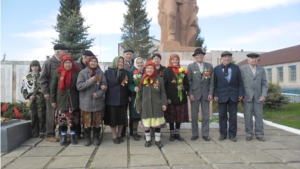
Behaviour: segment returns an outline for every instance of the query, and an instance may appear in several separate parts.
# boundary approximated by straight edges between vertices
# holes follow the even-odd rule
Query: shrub
[[[22,116],[22,119],[25,120],[31,120],[31,112],[29,108],[27,107],[26,106],[26,102],[19,101],[19,102],[8,103],[7,108],[5,113],[1,112],[1,117],[3,117],[11,119],[16,119],[16,118],[13,107],[16,106],[16,107],[19,111]],[[2,107],[4,103],[1,102],[1,107]]]
[[[280,86],[277,82],[277,84],[270,82],[268,84],[268,90],[267,99],[264,104],[264,108],[276,109],[276,110],[281,108],[282,106],[283,105],[288,103],[288,98],[283,95],[281,91],[282,91]]]

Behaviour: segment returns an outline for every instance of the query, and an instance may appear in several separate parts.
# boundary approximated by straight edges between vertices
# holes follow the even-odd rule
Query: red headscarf
[[[57,70],[58,73],[61,73],[60,79],[60,83],[59,87],[60,91],[63,91],[65,88],[70,87],[71,83],[71,80],[73,72],[78,71],[80,71],[80,69],[75,63],[72,57],[68,55],[67,55],[63,57],[63,61],[62,59],[61,65]],[[72,68],[70,70],[66,70],[64,67],[64,63],[66,60],[70,60],[72,63]]]
[[[149,77],[148,78],[154,82],[154,77],[157,76],[156,66],[155,63],[152,62],[152,61],[148,61],[150,62],[147,62],[144,69],[145,69],[142,80],[141,79],[141,84],[142,86],[145,79],[145,78]],[[151,73],[153,74],[149,76],[146,72],[146,70],[148,66],[152,66],[154,69],[153,73]],[[149,83],[149,85],[151,85],[154,83]]]
[[[97,67],[98,68],[100,69],[97,57],[93,56],[90,56],[89,59],[86,64],[87,66],[90,70],[90,75],[91,77],[95,75]],[[91,68],[89,63],[91,63],[89,62],[93,59],[96,59],[98,64],[96,68]]]
[[[170,54],[169,63],[167,67],[170,68],[172,68],[175,74],[177,75],[179,71],[180,65],[180,59],[178,54],[172,54],[171,56]],[[171,61],[172,61],[173,58],[178,58],[179,61],[177,66],[172,65]]]

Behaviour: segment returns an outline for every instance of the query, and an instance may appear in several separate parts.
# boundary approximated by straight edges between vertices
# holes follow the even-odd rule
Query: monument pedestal
[[[2,122],[1,125],[1,152],[6,152],[11,150],[19,146],[24,142],[32,137],[31,128],[31,121],[15,119],[13,119],[11,120],[6,122]]]
[[[181,52],[192,51],[192,52],[197,48],[195,47],[181,46],[181,44],[177,41],[167,41],[163,43],[162,43],[160,47],[160,52],[165,51],[172,51]]]

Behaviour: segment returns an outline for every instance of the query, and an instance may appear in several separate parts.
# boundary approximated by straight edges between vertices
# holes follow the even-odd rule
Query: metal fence
[[[300,95],[298,94],[283,93],[282,94],[288,98],[290,102],[299,103],[300,103]]]

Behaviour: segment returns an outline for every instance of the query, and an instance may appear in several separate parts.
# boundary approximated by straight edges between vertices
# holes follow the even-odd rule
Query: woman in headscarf
[[[77,141],[75,137],[75,129],[74,124],[79,124],[79,120],[78,116],[79,112],[79,92],[76,87],[77,78],[80,70],[74,62],[73,58],[69,55],[65,55],[62,60],[61,65],[54,73],[53,78],[51,83],[50,94],[50,101],[52,106],[56,109],[55,116],[56,124],[58,124],[61,132],[61,137],[60,142],[61,146],[67,145],[67,130],[69,126],[71,135],[70,140],[72,144],[77,144]]]
[[[167,108],[167,100],[165,92],[164,83],[162,78],[157,75],[155,63],[151,62],[147,62],[142,80],[141,80],[138,100],[137,102],[136,109],[138,114],[141,114],[142,121],[145,128],[145,134],[146,140],[145,147],[150,147],[151,145],[150,127],[153,127],[155,130],[155,144],[160,148],[164,146],[161,142],[161,126],[165,122],[163,110],[164,112]]]
[[[128,80],[128,75],[129,77],[128,71],[124,69],[124,58],[122,57],[118,57],[117,62],[118,60],[117,65],[113,65],[113,67],[109,67],[105,72],[108,88],[105,96],[105,100],[106,106],[104,120],[105,125],[109,125],[111,127],[112,133],[113,142],[116,144],[119,144],[124,141],[121,135],[121,134],[123,127],[124,122],[127,117],[127,107],[129,99]]]
[[[99,140],[101,128],[103,112],[105,105],[104,101],[105,99],[105,95],[107,87],[106,78],[103,72],[100,68],[98,64],[98,60],[95,56],[91,56],[87,62],[87,67],[81,71],[78,76],[77,85],[77,89],[79,90],[81,115],[81,123],[84,127],[84,134],[85,146],[89,146],[91,143],[91,129],[93,126],[93,145],[100,146],[100,140]]]
[[[135,80],[135,78],[141,79],[142,75],[143,75],[145,62],[143,58],[139,57],[136,57],[134,61],[134,66],[133,70],[129,71],[129,89],[131,93],[130,112],[130,120],[132,124],[133,128],[133,138],[135,141],[139,141],[140,139],[140,135],[138,135],[137,131],[139,120],[140,122],[141,118],[140,114],[137,114],[136,109],[136,104],[135,100],[137,99],[136,96],[137,92],[139,92],[139,85],[136,85]]]
[[[30,109],[32,113],[31,114],[31,122],[33,138],[39,137],[41,138],[45,136],[46,126],[45,128],[46,118],[46,105],[45,101],[44,96],[39,85],[39,80],[41,69],[40,63],[36,60],[34,60],[30,63],[29,72],[23,79],[23,81],[21,91],[25,100],[29,99],[29,102],[31,102]]]
[[[178,74],[180,67],[180,60],[179,55],[175,54],[171,54],[169,59],[169,63],[167,67],[164,71],[163,74],[163,78],[165,86],[167,98],[168,106],[167,110],[165,113],[165,119],[167,123],[168,121],[170,128],[170,136],[169,140],[172,141],[176,139],[180,141],[181,141],[185,140],[180,136],[180,124],[184,122],[189,122],[187,96],[186,92],[189,91],[189,85],[187,77],[187,75],[185,75],[185,72],[180,75],[178,75]],[[182,82],[177,83],[179,82],[178,81],[177,77],[182,77],[182,75],[184,76]],[[182,93],[182,99],[179,98],[178,93],[181,89]],[[176,128],[174,131],[174,122],[176,124]]]

